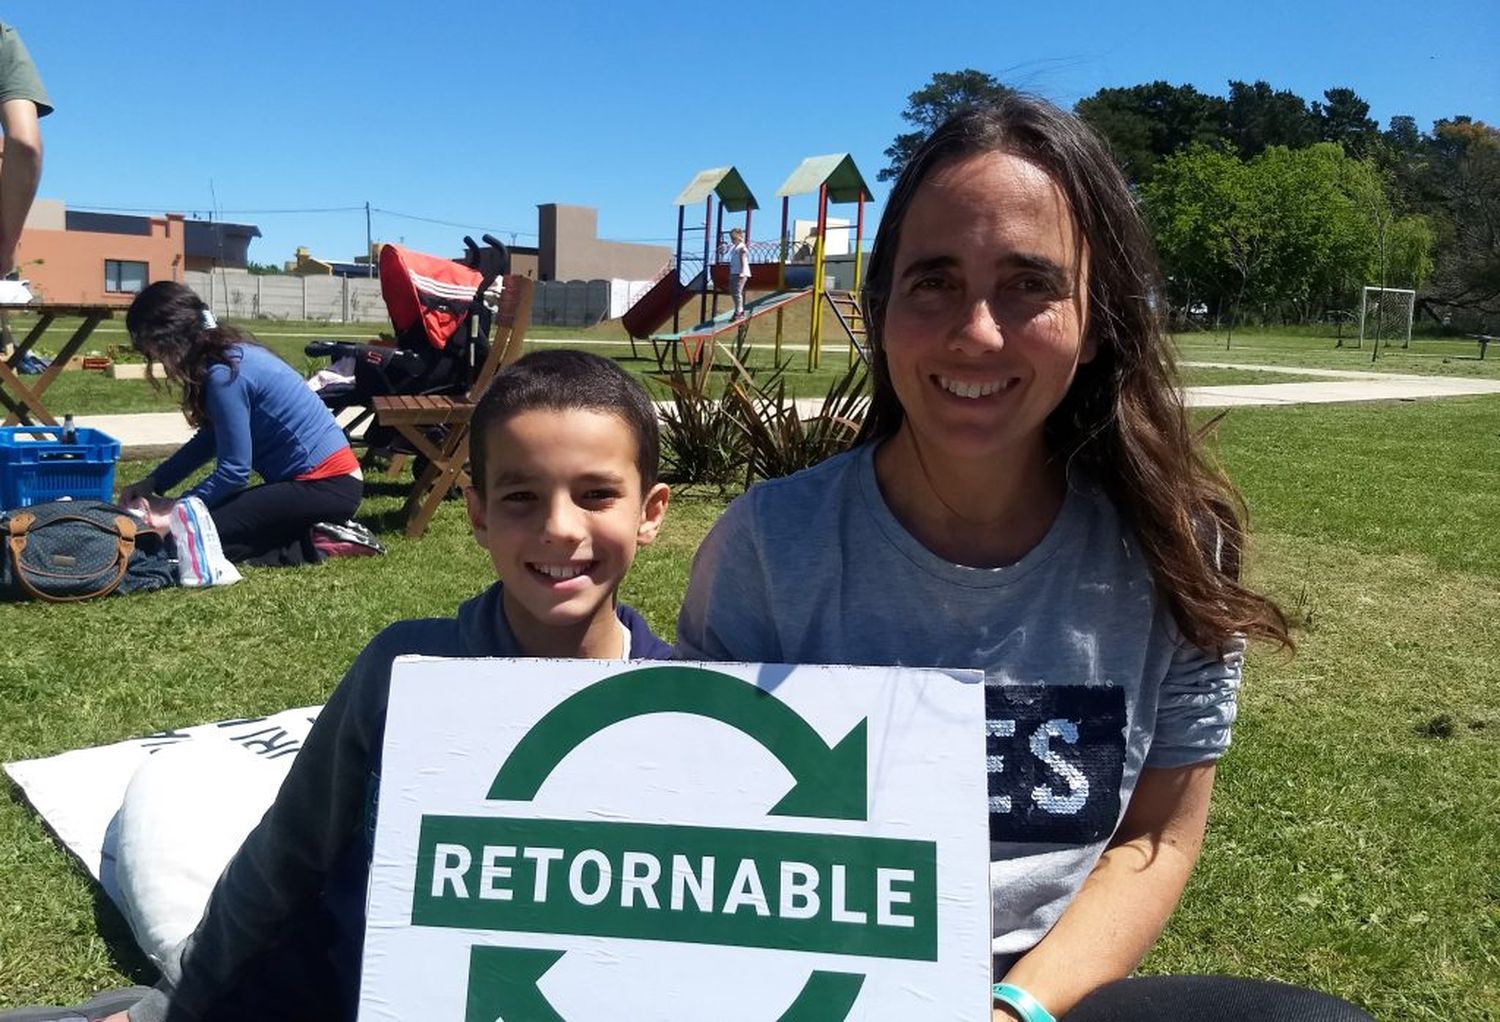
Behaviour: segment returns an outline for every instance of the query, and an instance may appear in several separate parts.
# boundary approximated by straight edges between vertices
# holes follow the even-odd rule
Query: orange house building
[[[144,221],[144,228],[128,233],[66,230],[66,212],[61,201],[40,199],[35,202],[21,235],[16,262],[22,277],[30,281],[30,290],[40,300],[55,303],[108,304],[128,305],[138,291],[157,280],[182,280],[185,257],[185,218],[180,214],[130,219]]]

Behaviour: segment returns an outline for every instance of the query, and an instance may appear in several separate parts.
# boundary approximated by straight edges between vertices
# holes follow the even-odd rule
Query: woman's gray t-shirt
[[[1242,642],[1220,655],[1203,652],[1184,638],[1155,587],[1140,548],[1107,497],[1090,483],[1074,479],[1060,513],[1044,539],[1020,560],[1004,568],[976,569],[950,563],[929,552],[894,517],[877,487],[871,444],[789,477],[760,484],[732,503],[696,555],[676,634],[680,658],[748,662],[976,668],[985,670],[994,948],[999,971],[1042,938],[1070,902],[1112,837],[1143,767],[1172,768],[1213,760],[1228,747],[1242,669]]]

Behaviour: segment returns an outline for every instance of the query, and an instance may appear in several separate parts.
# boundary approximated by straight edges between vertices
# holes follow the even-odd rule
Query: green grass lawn
[[[1224,368],[1212,366],[1185,365],[1178,368],[1183,387],[1210,386],[1234,386],[1257,385],[1308,381],[1310,377],[1258,369]]]
[[[1216,451],[1243,488],[1252,512],[1251,578],[1278,598],[1299,625],[1295,659],[1262,650],[1252,651],[1233,750],[1223,763],[1206,847],[1190,887],[1146,970],[1233,972],[1309,984],[1352,998],[1383,1019],[1496,1020],[1500,1018],[1500,577],[1500,396],[1411,403],[1235,409],[1217,431]],[[175,591],[71,606],[0,605],[0,632],[7,636],[0,679],[0,756],[8,760],[45,755],[153,730],[319,702],[369,635],[393,619],[446,613],[489,580],[488,562],[468,537],[459,503],[445,504],[425,539],[409,542],[399,533],[400,484],[376,479],[360,516],[383,533],[389,555],[298,570],[249,570],[239,586],[208,592]],[[151,979],[118,915],[13,791],[0,807],[0,1006],[77,1000],[99,986]],[[644,552],[623,591],[659,632],[670,635],[693,549],[723,507],[720,497],[677,493],[660,543]],[[120,470],[130,480],[149,466],[130,462]]]
[[[1337,339],[1326,329],[1261,328],[1235,332],[1226,345],[1226,335],[1207,332],[1175,335],[1179,357],[1186,360],[1429,375],[1465,376],[1500,380],[1500,346],[1480,360],[1477,342],[1463,337],[1435,338],[1417,335],[1408,348],[1382,346],[1377,359],[1372,362],[1372,349],[1368,340],[1363,348],[1355,348],[1346,327],[1345,347],[1337,347]]]

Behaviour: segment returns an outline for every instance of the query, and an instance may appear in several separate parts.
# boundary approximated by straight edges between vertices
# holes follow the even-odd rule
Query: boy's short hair
[[[496,373],[472,413],[470,428],[470,476],[481,501],[485,498],[488,450],[492,430],[520,413],[538,409],[558,411],[573,409],[596,411],[618,416],[634,435],[643,494],[656,484],[659,470],[659,435],[656,408],[642,385],[614,360],[579,350],[554,349],[532,352]]]

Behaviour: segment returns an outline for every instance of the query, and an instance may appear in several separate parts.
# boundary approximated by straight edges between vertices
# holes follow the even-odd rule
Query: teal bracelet
[[[1007,983],[994,984],[992,992],[994,999],[1003,1003],[1018,1012],[1024,1022],[1057,1022],[1054,1017],[1036,998],[1020,987]]]

